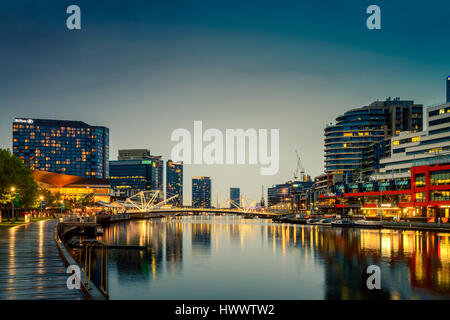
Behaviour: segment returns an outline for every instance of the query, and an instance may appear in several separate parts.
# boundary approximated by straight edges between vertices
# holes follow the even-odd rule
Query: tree
[[[22,207],[30,207],[34,205],[37,197],[38,186],[33,177],[32,170],[25,166],[22,161],[6,149],[0,149],[0,208],[4,208],[10,204],[14,197],[13,193],[11,191],[11,187],[15,187],[15,193],[19,194],[20,198],[20,203]]]
[[[40,196],[43,196],[44,201],[45,199],[46,207],[55,207],[60,206],[60,203],[59,203],[61,196],[59,192],[53,193],[51,193],[51,191],[45,188],[41,187],[38,192]],[[39,204],[40,206],[40,201]]]
[[[82,206],[84,206],[85,207],[94,205],[94,195],[95,194],[91,193],[89,194],[88,194],[82,198]]]

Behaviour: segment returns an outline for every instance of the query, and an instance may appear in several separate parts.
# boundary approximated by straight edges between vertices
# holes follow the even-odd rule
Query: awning
[[[104,202],[100,201],[99,201],[97,202],[96,203],[96,204],[102,206],[110,208],[121,208],[120,206]]]

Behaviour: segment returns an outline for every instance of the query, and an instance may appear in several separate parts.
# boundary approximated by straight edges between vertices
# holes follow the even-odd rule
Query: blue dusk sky
[[[344,111],[390,97],[399,97],[427,105],[445,101],[445,79],[450,73],[450,2],[442,0],[416,1],[325,1],[193,1],[109,0],[33,1],[13,0],[0,2],[0,148],[11,148],[11,123],[15,117],[77,120],[110,128],[111,159],[116,159],[119,148],[149,148],[153,154],[162,155],[166,161],[174,144],[170,139],[171,132],[178,127],[193,130],[193,120],[202,120],[204,128],[244,128],[280,129],[280,170],[276,176],[259,176],[259,166],[245,165],[225,166],[190,165],[185,167],[185,203],[190,204],[191,177],[197,175],[211,176],[214,205],[218,189],[220,202],[226,200],[230,187],[241,187],[242,195],[259,201],[262,185],[266,186],[291,180],[296,164],[295,149],[298,149],[307,173],[315,177],[323,172],[323,128]],[[81,9],[81,30],[70,31],[66,27],[66,7],[76,3]],[[373,3],[381,8],[381,30],[367,30],[366,25],[366,8]]]

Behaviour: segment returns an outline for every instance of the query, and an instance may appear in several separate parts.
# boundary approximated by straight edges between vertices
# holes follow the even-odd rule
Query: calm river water
[[[109,244],[134,245],[146,246],[146,250],[130,249],[111,249],[109,265],[110,299],[450,299],[450,234],[408,231],[345,229],[304,225],[281,224],[262,219],[245,219],[233,216],[196,216],[167,219],[158,219],[126,222],[106,227],[102,240]],[[367,265],[377,264],[381,269],[381,290],[368,290],[366,286]]]

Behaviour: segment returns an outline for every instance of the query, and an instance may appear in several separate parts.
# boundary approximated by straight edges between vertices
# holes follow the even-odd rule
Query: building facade
[[[105,178],[109,177],[109,128],[98,126],[92,126],[80,121],[51,120],[39,119],[28,119],[16,118],[12,124],[13,154],[22,159],[25,165],[29,167],[33,170],[37,170],[72,175],[82,177]]]
[[[155,168],[155,189],[160,191],[159,192],[159,198],[161,201],[164,197],[164,161],[162,160],[162,156],[151,156],[152,164]]]
[[[375,180],[382,180],[394,178],[404,178],[410,176],[411,168],[421,161],[433,158],[440,155],[450,154],[450,103],[427,108],[427,130],[415,133],[405,132],[392,138],[390,142],[391,146],[391,150],[389,156],[380,161],[380,169],[378,174],[372,175]]]
[[[179,195],[172,202],[179,206],[183,206],[183,162],[175,162],[169,159],[166,164],[166,197],[169,198],[175,195]]]
[[[325,173],[345,175],[352,175],[358,171],[366,176],[371,174],[378,169],[380,160],[389,150],[389,138],[403,131],[419,132],[423,130],[423,106],[412,101],[396,99],[383,101],[377,101],[361,108],[353,109],[336,118],[336,124],[325,127]]]
[[[241,206],[240,195],[240,188],[231,187],[230,190],[230,209],[234,209]]]
[[[100,201],[108,203],[110,202],[110,197],[111,187],[108,179],[86,178],[82,177],[37,170],[33,170],[34,179],[38,185],[48,190],[54,194],[60,194],[61,200],[70,201],[79,206],[82,199],[88,195],[92,195],[92,199],[94,203]]]
[[[197,208],[211,208],[211,181],[210,177],[200,176],[202,177],[192,177],[192,207]]]
[[[306,206],[308,206],[310,201],[313,196],[313,190],[314,182],[310,180],[308,181],[289,181],[283,184],[277,184],[272,186],[268,188],[268,208],[274,210],[278,209],[283,210],[287,209],[293,211],[298,211],[307,210],[307,208],[301,205],[303,199],[308,199]]]
[[[335,185],[335,194],[321,195],[315,204],[316,210],[326,213],[344,213],[356,215],[363,215],[367,217],[389,219],[394,217],[425,222],[437,222],[439,217],[441,222],[448,223],[450,216],[450,156],[441,156],[425,160],[412,167],[408,177],[391,179],[383,181],[376,181]]]
[[[125,198],[130,197],[142,191],[146,191],[155,190],[157,186],[156,179],[157,174],[156,171],[156,167],[151,159],[145,160],[124,160],[110,161],[110,181],[115,197]]]

